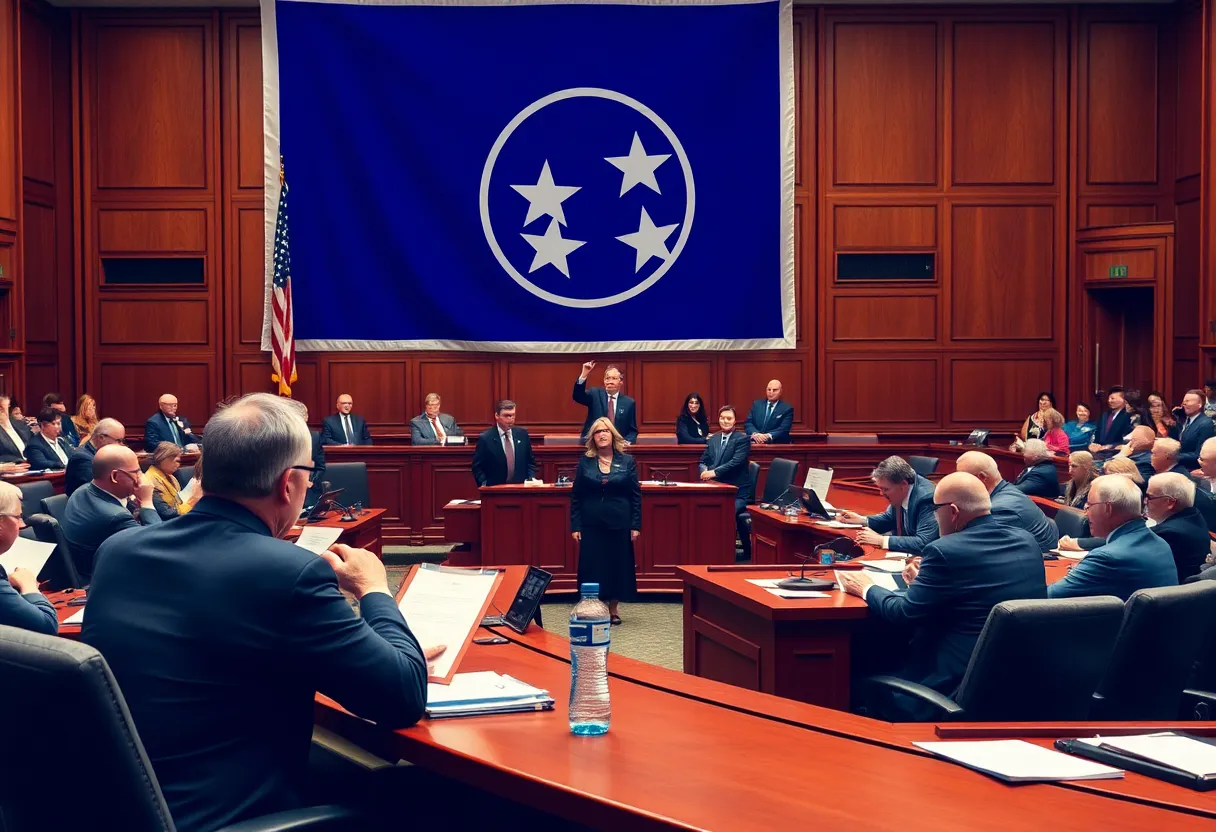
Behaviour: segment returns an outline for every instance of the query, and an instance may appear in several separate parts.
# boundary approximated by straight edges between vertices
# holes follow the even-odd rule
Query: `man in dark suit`
[[[1145,483],[1156,473],[1152,459],[1153,448],[1156,440],[1156,435],[1154,429],[1147,425],[1139,425],[1132,430],[1129,442],[1129,458],[1136,466]]]
[[[957,472],[942,478],[932,499],[940,527],[940,537],[926,545],[918,566],[913,563],[905,570],[906,593],[893,592],[873,584],[864,571],[840,573],[841,589],[864,599],[872,616],[891,625],[894,632],[913,632],[908,652],[899,675],[950,696],[960,683],[991,609],[1000,602],[1018,599],[1040,599],[1046,596],[1045,572],[1039,546],[1030,533],[991,516],[987,488],[971,474]]]
[[[206,493],[190,513],[158,527],[114,536],[100,550],[82,638],[105,655],[137,724],[178,831],[203,832],[302,804],[310,797],[306,781],[315,694],[319,691],[337,699],[344,707],[389,729],[411,726],[424,712],[427,684],[427,658],[396,607],[383,566],[372,553],[338,544],[319,556],[283,540],[302,510],[311,474],[309,429],[298,403],[268,394],[252,394],[215,414],[207,424]],[[360,613],[355,613],[339,589],[359,599]]]
[[[60,434],[60,425],[59,414],[51,408],[45,408],[38,414],[39,434],[26,445],[25,454],[33,470],[60,470],[65,468],[74,450]]]
[[[24,450],[33,437],[32,433],[24,421],[13,422],[10,418],[11,399],[7,396],[0,396],[0,472],[9,473],[27,470],[29,466],[24,456]]]
[[[167,441],[184,448],[190,445],[200,445],[203,440],[192,433],[189,421],[178,414],[178,399],[172,394],[163,394],[158,401],[159,412],[148,418],[145,423],[145,448],[151,454],[161,442]]]
[[[1177,571],[1169,545],[1147,528],[1141,513],[1141,493],[1137,484],[1127,477],[1119,475],[1104,475],[1093,480],[1086,512],[1093,536],[1105,538],[1104,544],[1090,551],[1086,557],[1073,566],[1065,577],[1048,587],[1050,598],[1061,598],[1102,595],[1114,595],[1125,601],[1134,592],[1143,588],[1174,585],[1178,584]]]
[[[1191,478],[1175,473],[1165,473],[1153,476],[1149,481],[1145,502],[1147,516],[1156,522],[1151,531],[1168,544],[1172,553],[1179,583],[1199,573],[1210,551],[1211,540],[1205,520],[1194,506],[1196,488]]]
[[[1205,399],[1202,390],[1190,390],[1184,395],[1181,408],[1176,408],[1173,412],[1177,422],[1170,429],[1170,436],[1180,441],[1179,463],[1191,470],[1198,468],[1198,458],[1202,444],[1216,434],[1216,426],[1211,419],[1204,414],[1203,409]]]
[[[714,481],[737,486],[735,505],[736,529],[741,542],[744,560],[749,560],[751,556],[750,534],[744,514],[746,507],[754,499],[749,467],[750,444],[746,435],[735,429],[737,416],[733,406],[725,405],[719,409],[718,422],[721,431],[709,438],[699,463],[699,476],[702,481]]]
[[[1130,417],[1125,409],[1126,401],[1122,387],[1115,386],[1110,389],[1108,397],[1109,411],[1099,419],[1089,451],[1096,454],[1123,444],[1124,439],[1131,427]]]
[[[352,413],[353,399],[351,395],[344,393],[336,399],[336,413],[328,415],[323,421],[321,433],[321,441],[323,445],[341,445],[345,446],[372,445],[373,443],[366,421],[363,417]]]
[[[587,414],[580,434],[585,441],[592,424],[598,418],[607,417],[628,444],[637,440],[636,406],[634,399],[622,393],[623,373],[618,366],[609,364],[604,370],[603,388],[587,388],[586,384],[588,377],[596,362],[592,360],[583,364],[581,373],[574,386],[572,398],[575,402],[587,407]]]
[[[94,456],[98,450],[109,445],[122,445],[125,441],[125,427],[114,418],[103,418],[96,424],[89,440],[74,451],[70,457],[65,472],[65,492],[69,497],[79,488],[90,482],[93,476],[92,469]]]
[[[1032,439],[1026,441],[1023,452],[1026,467],[1015,480],[1014,485],[1026,495],[1043,497],[1054,500],[1060,496],[1059,475],[1050,450],[1042,440]]]
[[[450,437],[463,437],[463,433],[451,415],[441,412],[441,400],[439,394],[431,393],[424,398],[424,413],[411,420],[411,444],[416,445],[441,445],[446,443]]]
[[[513,401],[503,400],[495,404],[495,426],[480,434],[472,462],[472,471],[478,486],[490,486],[511,483],[520,483],[535,477],[536,465],[528,435],[525,429],[515,427],[516,405]]]
[[[908,462],[898,456],[890,456],[875,468],[870,476],[890,505],[882,514],[865,516],[849,511],[841,512],[838,519],[847,523],[859,523],[865,525],[856,538],[859,543],[908,554],[919,555],[926,545],[938,537],[939,529],[934,515],[933,502],[934,485],[914,471]]]
[[[25,568],[15,568],[10,574],[0,565],[0,625],[17,627],[54,636],[58,631],[58,621],[54,606],[40,593],[37,575]],[[22,493],[15,485],[0,481],[0,553],[8,552],[19,534],[21,525]]]
[[[1155,438],[1150,457],[1153,474],[1171,472],[1191,477],[1191,471],[1177,461],[1180,448],[1180,443],[1175,439],[1167,437]]]
[[[113,445],[98,450],[93,459],[93,479],[88,485],[75,491],[67,502],[61,526],[77,571],[82,581],[87,583],[94,572],[97,550],[107,539],[121,531],[155,525],[162,522],[153,504],[153,486],[142,473],[135,453],[125,446]],[[127,501],[134,497],[138,503],[138,520],[133,515]]]
[[[956,463],[956,470],[976,476],[984,485],[989,495],[991,506],[991,514],[999,520],[1029,532],[1035,539],[1044,554],[1056,547],[1060,537],[1056,524],[1025,494],[1011,483],[1002,478],[995,460],[984,452],[970,451],[960,455]]]
[[[746,433],[756,444],[771,443],[789,443],[794,414],[793,406],[781,400],[783,385],[779,380],[773,379],[768,382],[765,399],[754,401],[745,424]]]

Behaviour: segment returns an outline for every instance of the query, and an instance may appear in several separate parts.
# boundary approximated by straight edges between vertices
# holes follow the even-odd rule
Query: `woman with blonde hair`
[[[1066,505],[1079,509],[1084,509],[1087,503],[1090,486],[1097,475],[1095,464],[1092,454],[1087,451],[1078,451],[1070,454],[1068,470],[1069,480],[1066,485],[1063,500]]]
[[[1123,475],[1135,482],[1143,493],[1147,486],[1135,463],[1128,457],[1115,456],[1105,462],[1102,474],[1118,474]]]
[[[157,445],[146,473],[153,486],[153,503],[158,514],[164,521],[189,512],[201,496],[201,490],[195,487],[187,500],[181,497],[181,487],[174,475],[180,466],[180,459],[183,451],[181,447],[171,442],[162,442]]]
[[[96,401],[91,395],[85,393],[79,397],[75,415],[70,418],[79,437],[79,445],[85,444],[90,438],[93,430],[99,420]]]
[[[1143,495],[1146,490],[1147,486],[1135,463],[1126,457],[1113,457],[1104,463],[1102,474],[1106,475],[1122,475],[1135,482],[1141,491],[1143,504]],[[1058,548],[1062,551],[1089,551],[1105,544],[1106,538],[1092,536],[1089,527],[1088,515],[1082,523],[1082,536],[1078,538],[1062,536],[1059,541]]]
[[[633,546],[641,530],[641,488],[634,458],[624,453],[625,440],[605,416],[592,423],[586,443],[586,450],[574,478],[571,499],[571,526],[573,539],[579,543],[578,566],[578,584],[598,583],[599,598],[608,604],[612,625],[622,624],[618,611],[619,601],[631,598],[636,591],[636,574]]]

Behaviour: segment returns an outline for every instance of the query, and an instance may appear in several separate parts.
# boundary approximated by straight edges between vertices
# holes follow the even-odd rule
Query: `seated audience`
[[[158,524],[162,521],[154,507],[152,499],[153,487],[141,471],[135,452],[121,445],[109,445],[97,451],[93,458],[93,479],[89,484],[76,490],[68,500],[61,526],[78,574],[84,583],[88,583],[94,571],[96,552],[103,542],[120,531]],[[133,514],[127,501],[133,497],[138,501],[138,520]]]
[[[26,445],[25,453],[32,469],[39,470],[61,470],[66,468],[70,457],[75,450],[60,434],[61,423],[60,414],[49,408],[44,408],[38,415],[39,434]]]
[[[1153,428],[1143,424],[1133,428],[1128,444],[1119,454],[1127,458],[1134,463],[1143,480],[1147,481],[1155,472],[1152,463],[1152,451],[1156,438]]]
[[[1052,454],[1042,439],[1032,439],[1026,441],[1023,456],[1026,466],[1015,481],[1015,486],[1027,495],[1038,496],[1054,500],[1060,496],[1058,472]]]
[[[580,434],[584,442],[588,439],[592,424],[601,417],[608,418],[627,444],[635,443],[638,434],[635,400],[621,391],[624,383],[623,370],[619,365],[610,364],[605,367],[602,387],[587,388],[587,382],[590,373],[597,363],[593,359],[582,364],[580,376],[576,380],[572,392],[573,401],[586,407],[587,413]]]
[[[48,393],[43,398],[43,408],[50,408],[60,413],[61,435],[73,448],[81,445],[81,438],[71,417],[61,396],[57,393]]]
[[[123,445],[125,441],[125,427],[114,418],[100,419],[94,428],[90,438],[72,453],[67,465],[65,475],[65,493],[69,496],[92,479],[93,462],[94,456],[99,449],[111,445]]]
[[[1216,380],[1209,379],[1204,382],[1203,388],[1204,398],[1204,413],[1211,418],[1216,418]]]
[[[751,544],[745,511],[746,507],[754,498],[752,481],[749,469],[750,444],[746,435],[736,428],[736,412],[730,404],[719,408],[718,423],[720,431],[709,439],[698,466],[700,479],[704,481],[714,481],[736,486],[735,510],[736,528],[742,547],[744,561],[751,558]]]
[[[1065,454],[1069,452],[1070,442],[1068,436],[1062,428],[1064,423],[1063,415],[1052,407],[1042,418],[1045,432],[1042,438],[1050,451],[1054,454]]]
[[[688,395],[676,423],[677,444],[698,444],[703,445],[707,443],[710,431],[703,399],[699,393],[693,392]]]
[[[10,574],[0,565],[0,625],[21,628],[54,636],[58,631],[58,621],[55,609],[39,590],[37,575],[26,568],[14,568]],[[18,536],[22,523],[22,492],[10,483],[0,482],[0,555],[8,551]]]
[[[1174,409],[1173,414],[1178,421],[1171,432],[1171,437],[1179,440],[1181,445],[1179,456],[1179,463],[1194,471],[1197,466],[1200,448],[1206,440],[1216,435],[1216,426],[1211,419],[1203,413],[1204,394],[1199,390],[1191,390],[1184,395],[1181,407]]]
[[[1093,421],[1090,407],[1083,403],[1078,403],[1075,408],[1075,419],[1065,423],[1063,428],[1069,439],[1070,450],[1075,451],[1086,450],[1091,443],[1096,427]]]
[[[908,584],[907,593],[890,591],[874,585],[864,570],[840,573],[841,589],[864,599],[872,615],[902,633],[911,633],[911,644],[899,675],[950,696],[961,682],[981,632],[994,605],[1008,600],[1045,598],[1046,578],[1039,545],[1027,531],[994,518],[985,485],[969,474],[957,471],[942,478],[930,500],[934,505],[941,536],[926,544],[921,558],[906,568],[904,577]],[[883,718],[901,718],[887,712]]]
[[[1178,463],[1178,456],[1180,449],[1180,444],[1177,440],[1170,438],[1158,438],[1154,441],[1150,457],[1150,462],[1154,473],[1175,472],[1190,477],[1190,471]]]
[[[1155,435],[1159,437],[1168,437],[1176,421],[1165,402],[1163,395],[1157,391],[1153,391],[1147,397],[1149,418],[1145,423],[1154,429]]]
[[[15,422],[26,422],[27,428],[29,425],[29,421],[24,415],[21,407],[16,400],[12,400],[10,406],[10,418]]]
[[[353,398],[350,394],[344,393],[339,395],[336,401],[336,412],[326,416],[323,421],[321,433],[321,444],[326,445],[353,446],[374,444],[365,418],[353,413]]]
[[[1155,522],[1151,531],[1168,544],[1172,553],[1179,583],[1200,572],[1210,550],[1211,540],[1205,520],[1194,506],[1195,485],[1189,477],[1175,473],[1156,474],[1149,480],[1145,503],[1147,517]]]
[[[1078,451],[1070,454],[1068,471],[1069,479],[1065,486],[1064,501],[1067,506],[1083,510],[1087,502],[1090,487],[1097,474],[1096,468],[1092,454],[1087,451]]]
[[[309,798],[308,762],[315,693],[328,694],[353,713],[391,729],[412,726],[424,712],[427,688],[427,660],[443,650],[423,651],[397,609],[382,562],[368,551],[337,544],[319,557],[283,540],[301,512],[312,473],[309,429],[298,403],[269,394],[251,394],[220,410],[206,425],[206,495],[189,514],[159,527],[113,537],[101,548],[81,638],[104,653],[129,706],[178,831],[203,832],[302,804]],[[350,592],[359,602],[359,613],[354,612],[341,591]]]
[[[1048,597],[1055,598],[1102,595],[1114,595],[1125,601],[1134,592],[1142,588],[1176,585],[1177,573],[1169,545],[1146,527],[1142,514],[1140,489],[1125,476],[1104,475],[1095,479],[1091,487],[1090,500],[1086,510],[1093,534],[1105,538],[1105,543],[1090,551],[1088,555],[1073,566],[1065,577],[1048,587]]]
[[[1205,441],[1201,447],[1200,454],[1197,460],[1198,464],[1192,475],[1196,478],[1200,487],[1210,492],[1216,491],[1216,437]],[[1184,464],[1180,460],[1179,465]]]
[[[1125,403],[1124,407],[1129,417],[1129,423],[1132,428],[1136,427],[1148,421],[1148,415],[1144,407],[1144,401],[1140,390],[1136,389],[1130,389],[1125,391]]]
[[[1013,485],[1003,479],[993,458],[980,451],[970,451],[960,455],[956,463],[957,470],[974,476],[983,484],[991,502],[991,512],[998,520],[1029,532],[1035,539],[1042,552],[1047,552],[1056,547],[1060,536],[1056,524],[1029,497]]]
[[[1195,501],[1195,505],[1207,523],[1210,532],[1216,532],[1216,498],[1213,494],[1212,483],[1216,476],[1216,437],[1205,442],[1201,449],[1199,460],[1199,475],[1191,477],[1197,487]]]
[[[178,399],[172,394],[163,394],[158,401],[159,412],[146,419],[144,439],[146,452],[152,453],[162,441],[168,441],[187,449],[194,450],[189,446],[198,446],[203,441],[192,433],[189,421],[178,414]]]
[[[769,443],[789,443],[794,416],[793,406],[781,400],[783,385],[778,379],[772,379],[766,387],[766,398],[754,402],[745,423],[745,430],[751,441],[758,444]]]
[[[181,497],[181,487],[175,475],[181,464],[182,447],[169,442],[162,442],[153,454],[146,475],[153,488],[152,502],[157,513],[163,521],[188,513],[201,497],[201,489],[194,488],[188,500]]]
[[[1106,461],[1102,468],[1102,474],[1119,474],[1125,476],[1137,485],[1142,492],[1147,488],[1147,481],[1140,472],[1138,466],[1127,457],[1117,456]]]
[[[1047,412],[1056,408],[1054,397],[1050,392],[1040,392],[1037,401],[1037,409],[1026,418],[1018,433],[1018,438],[1024,441],[1030,439],[1040,439],[1044,437],[1047,431],[1044,421]]]
[[[1098,420],[1092,442],[1088,449],[1095,454],[1101,451],[1111,449],[1123,444],[1125,436],[1129,433],[1131,428],[1129,416],[1125,409],[1126,402],[1122,387],[1112,386],[1107,397],[1108,411]]]
[[[79,439],[73,447],[77,447],[88,439],[98,420],[97,406],[94,398],[86,393],[78,399],[76,414],[71,417],[71,421],[78,435]]]
[[[23,421],[12,422],[9,409],[11,400],[8,396],[0,395],[0,464],[0,472],[26,471],[29,467],[24,454],[26,446],[32,441],[33,434]]]
[[[938,537],[938,526],[934,516],[933,497],[934,487],[932,483],[915,472],[907,461],[897,456],[892,456],[879,463],[872,473],[871,478],[890,505],[882,514],[865,516],[849,511],[841,512],[838,519],[847,523],[857,523],[865,525],[856,538],[859,543],[908,554],[920,555],[926,545]]]
[[[449,437],[464,436],[452,415],[441,412],[441,397],[435,393],[428,393],[424,400],[424,413],[411,419],[411,443],[415,445],[444,445]]]

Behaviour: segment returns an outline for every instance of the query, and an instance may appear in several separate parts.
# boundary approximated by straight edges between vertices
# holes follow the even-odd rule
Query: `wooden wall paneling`
[[[1175,258],[1172,291],[1173,315],[1169,335],[1172,339],[1171,349],[1173,360],[1163,391],[1170,402],[1179,401],[1185,391],[1203,382],[1199,367],[1200,319],[1196,302],[1200,292],[1199,251],[1201,228],[1201,208],[1199,199],[1177,204],[1175,227]]]
[[[504,361],[505,379],[501,397],[517,402],[517,421],[523,428],[578,433],[586,416],[586,408],[574,402],[572,398],[573,385],[581,372],[582,358],[573,355],[533,361],[513,356]],[[601,386],[604,369],[608,364],[617,364],[625,369],[624,391],[631,395],[633,380],[629,362],[616,357],[596,357],[597,365],[592,371],[587,382],[590,387]]]
[[[129,442],[134,434],[141,437],[144,421],[156,412],[159,397],[166,393],[174,393],[179,401],[180,413],[201,427],[213,411],[219,398],[218,380],[212,362],[187,356],[175,357],[164,355],[159,358],[122,358],[99,362],[96,388],[88,391],[97,397],[101,411],[119,420],[127,429]]]
[[[4,114],[0,121],[0,229],[16,234],[20,211],[22,171],[20,153],[20,141],[21,137],[19,64],[18,57],[20,9],[20,0],[0,0],[0,114]]]
[[[1093,19],[1088,22],[1085,32],[1086,112],[1084,137],[1086,157],[1083,180],[1088,184],[1154,184],[1158,183],[1158,51],[1159,27],[1152,21],[1128,21]]]
[[[297,381],[292,386],[292,397],[305,405],[309,412],[310,425],[317,426],[332,409],[332,405],[336,397],[332,398],[322,394],[320,368],[316,359],[301,353],[297,361]],[[277,385],[270,380],[271,370],[269,356],[256,355],[238,358],[234,373],[239,382],[230,395],[242,395],[255,392],[277,392]]]
[[[227,235],[229,256],[227,261],[231,277],[226,283],[228,289],[227,296],[233,300],[232,311],[235,318],[231,328],[228,343],[260,351],[265,301],[264,207],[260,201],[255,204],[243,203],[235,206],[227,215],[233,218]]]
[[[834,247],[837,251],[853,249],[869,251],[884,250],[934,249],[937,244],[937,204],[861,204],[834,202],[831,209],[832,237]]]
[[[493,421],[495,400],[493,383],[494,369],[493,362],[488,360],[465,360],[440,356],[420,357],[415,361],[417,382],[409,402],[409,419],[423,413],[425,396],[432,392],[440,395],[442,412],[451,414],[471,441],[475,441],[477,433],[489,427]]]
[[[703,397],[702,403],[711,427],[716,424],[718,406],[725,403],[717,398],[713,383],[714,370],[712,357],[691,357],[685,360],[670,360],[658,359],[640,362],[638,384],[634,391],[638,401],[639,431],[646,433],[674,434],[676,420],[682,409],[686,396],[694,392]]]
[[[208,249],[209,205],[196,208],[100,208],[97,213],[97,251],[103,255],[129,253],[175,255],[205,254]]]
[[[1130,204],[1111,204],[1105,200],[1098,202],[1093,199],[1083,201],[1081,227],[1099,227],[1117,225],[1132,225],[1158,221],[1158,205],[1154,202],[1138,202]]]
[[[1056,386],[1054,362],[1050,356],[1034,357],[1023,355],[1010,355],[1006,357],[949,358],[949,421],[951,425],[990,427],[995,424],[1019,423],[1037,407],[1037,394],[1042,391],[1052,391],[1066,418],[1074,418],[1072,404]]]
[[[206,346],[209,342],[211,304],[204,298],[185,298],[178,296],[165,296],[160,298],[127,298],[105,297],[100,300],[98,311],[99,326],[98,344],[107,347],[138,346]]]
[[[55,47],[56,31],[50,12],[38,8],[40,4],[26,1],[21,4],[20,41],[21,132],[22,140],[21,174],[23,178],[51,186],[56,182],[56,109],[58,94],[55,83],[57,51]],[[67,125],[59,125],[61,130]]]
[[[322,392],[322,414],[313,414],[313,421],[318,421],[331,410],[330,406],[341,393],[349,393],[354,400],[357,412],[365,418],[370,426],[399,426],[405,424],[415,415],[414,404],[407,392],[406,362],[393,358],[363,358],[353,357],[329,358],[325,363],[327,368],[327,383]]]
[[[224,38],[228,82],[223,86],[227,124],[225,131],[230,162],[225,168],[230,171],[228,186],[232,193],[250,193],[260,198],[264,182],[262,66],[260,21],[255,13],[224,13]]]
[[[1177,49],[1175,110],[1176,114],[1175,145],[1175,179],[1180,180],[1190,176],[1200,176],[1202,167],[1202,145],[1204,129],[1202,122],[1202,100],[1204,59],[1203,10],[1201,4],[1185,8],[1180,3],[1173,27]]]
[[[897,294],[833,295],[831,324],[832,342],[935,342],[938,337],[938,298],[935,293],[909,294]]]
[[[58,363],[53,360],[41,360],[27,355],[25,365],[25,393],[17,396],[16,401],[31,412],[35,412],[35,408],[41,407],[41,397],[49,392],[65,390],[60,384],[61,380]],[[66,401],[70,398],[71,393],[62,393]]]
[[[826,430],[855,431],[863,427],[932,426],[940,421],[939,398],[940,359],[933,355],[909,357],[881,356],[853,356],[831,355],[828,362],[828,375],[830,415]]]
[[[24,313],[27,345],[39,344],[54,345],[60,336],[60,305],[66,302],[71,309],[71,294],[63,292],[57,277],[59,273],[57,234],[57,220],[55,207],[27,200],[24,205],[23,228],[24,265]]]
[[[714,415],[719,407],[728,403],[734,405],[739,425],[745,421],[753,401],[765,398],[765,391],[769,380],[776,379],[782,382],[783,388],[782,398],[794,407],[793,429],[805,430],[811,421],[809,404],[804,381],[805,368],[808,362],[801,356],[788,358],[782,357],[760,357],[738,358],[731,356],[724,360],[724,383],[722,387],[722,400],[713,407]]]

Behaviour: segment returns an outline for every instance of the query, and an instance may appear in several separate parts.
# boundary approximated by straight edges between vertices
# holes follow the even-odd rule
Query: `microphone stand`
[[[660,470],[655,470],[650,473],[657,479],[658,479],[661,486],[676,486],[676,483],[670,482],[668,473]]]
[[[807,578],[805,574],[807,563],[813,560],[817,563],[819,552],[834,545],[835,540],[820,544],[815,547],[811,556],[798,555],[802,560],[802,564],[798,578],[792,577],[779,581],[777,586],[781,589],[799,591],[821,591],[833,589],[834,582],[822,579]]]
[[[357,518],[353,512],[353,507],[340,504],[335,501],[332,501],[332,505],[343,510],[343,516],[339,518],[340,522],[355,522]]]

